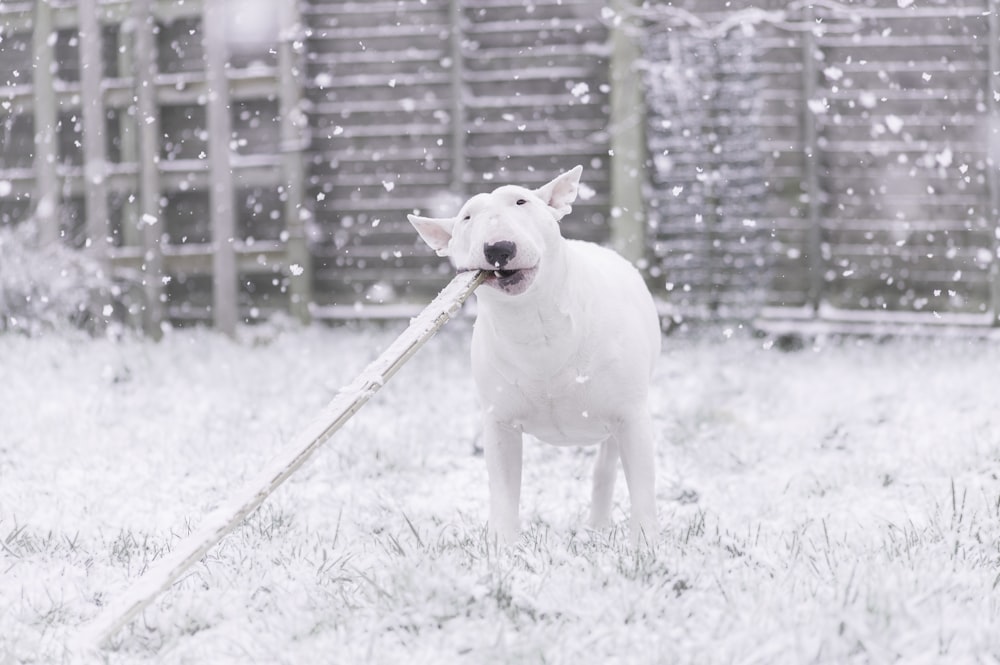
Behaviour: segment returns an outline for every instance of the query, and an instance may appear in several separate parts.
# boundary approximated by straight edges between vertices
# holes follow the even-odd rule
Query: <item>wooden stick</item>
[[[200,526],[167,555],[155,563],[120,596],[104,608],[96,618],[82,627],[74,645],[83,652],[96,650],[128,623],[253,511],[280,485],[306,462],[314,452],[361,408],[407,360],[452,317],[485,277],[483,272],[465,272],[457,275],[384,352],[364,369],[352,383],[341,389],[336,396],[264,469],[203,520]]]

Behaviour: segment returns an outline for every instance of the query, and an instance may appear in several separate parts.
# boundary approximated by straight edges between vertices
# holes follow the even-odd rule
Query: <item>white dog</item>
[[[472,370],[484,411],[483,446],[488,470],[490,494],[489,534],[505,544],[518,535],[523,433],[555,445],[600,444],[593,480],[591,525],[597,529],[609,524],[617,457],[621,458],[630,495],[632,540],[653,539],[656,532],[654,441],[648,405],[649,380],[660,350],[661,334],[655,304],[639,273],[621,256],[596,244],[562,238],[559,223],[577,197],[581,169],[579,165],[536,190],[505,185],[490,193],[473,196],[454,218],[435,219],[410,215],[409,219],[424,240],[442,256],[449,256],[457,270],[488,270],[491,274],[477,292],[478,310],[472,341]]]

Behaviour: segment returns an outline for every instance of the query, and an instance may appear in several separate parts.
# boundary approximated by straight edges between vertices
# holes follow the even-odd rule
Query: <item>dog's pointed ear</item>
[[[559,219],[572,211],[571,205],[576,199],[578,194],[580,177],[582,172],[582,166],[579,165],[560,175],[548,183],[535,190],[535,194],[555,210]]]
[[[457,217],[447,218],[430,218],[409,214],[408,219],[425,242],[440,256],[447,256],[449,244],[451,240]]]

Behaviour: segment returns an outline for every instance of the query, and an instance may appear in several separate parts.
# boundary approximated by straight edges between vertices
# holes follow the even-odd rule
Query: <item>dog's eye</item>
[[[469,221],[471,219],[471,215],[468,215],[463,218],[463,221]]]
[[[516,201],[516,205],[523,205],[527,203],[528,202],[524,199],[519,199]]]

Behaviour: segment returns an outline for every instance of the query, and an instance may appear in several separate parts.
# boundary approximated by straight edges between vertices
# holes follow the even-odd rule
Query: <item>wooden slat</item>
[[[645,130],[646,118],[638,69],[641,51],[637,36],[637,23],[623,19],[611,32],[612,54],[610,68],[610,121],[608,127],[610,150],[614,157],[611,163],[610,194],[612,207],[611,244],[618,253],[637,264],[645,260],[647,251],[646,234],[647,223],[643,184],[646,180],[645,167],[646,159]],[[619,0],[611,7],[621,16],[627,16],[638,4],[632,0]],[[593,131],[588,126],[586,132]]]
[[[56,169],[58,161],[56,127],[58,117],[55,91],[56,87],[53,75],[55,64],[53,45],[49,38],[54,31],[52,0],[37,0],[35,7],[32,41],[32,48],[34,68],[34,115],[35,154],[34,167],[36,175],[33,196],[33,215],[39,231],[41,243],[54,244],[61,241],[58,210],[59,200],[59,183]]]
[[[309,250],[306,224],[311,214],[306,204],[305,154],[309,147],[308,119],[304,105],[304,61],[299,48],[305,32],[302,24],[299,2],[283,2],[280,7],[279,45],[281,141],[285,230],[287,238],[287,269],[290,285],[290,307],[292,315],[305,324],[310,318],[309,304],[313,301],[312,285],[313,281],[312,262]]]
[[[991,325],[995,328],[1000,326],[1000,174],[998,174],[997,149],[1000,144],[1000,101],[996,98],[1000,89],[1000,3],[996,0],[988,0],[989,15],[988,20],[988,75],[986,89],[988,128],[987,146],[988,154],[986,176],[987,200],[987,215],[993,222],[992,260],[990,266],[990,285],[989,308],[992,315]]]
[[[83,166],[85,183],[86,227],[90,252],[100,261],[104,260],[110,237],[108,206],[107,169],[107,156],[105,131],[106,115],[103,92],[102,33],[99,21],[97,0],[80,0],[78,8],[80,21],[79,28],[83,155]]]
[[[160,114],[157,106],[153,84],[156,78],[156,42],[153,35],[152,0],[136,0],[133,6],[133,23],[134,67],[133,78],[136,109],[135,131],[138,135],[137,157],[138,163],[138,215],[131,222],[138,229],[142,260],[139,267],[144,298],[142,319],[144,330],[154,338],[160,338],[164,314],[164,259],[160,240],[164,232],[163,213],[161,209],[161,181],[158,163],[160,132]]]
[[[231,132],[229,80],[227,74],[228,55],[226,29],[226,8],[223,0],[205,0],[203,10],[203,35],[206,58],[205,67],[208,90],[207,103],[207,130],[209,137],[208,147],[211,182],[209,193],[213,255],[213,315],[215,326],[225,333],[233,335],[238,317],[237,310],[238,277],[234,245],[236,237],[236,218],[234,208],[235,191],[230,161],[230,143]]]

